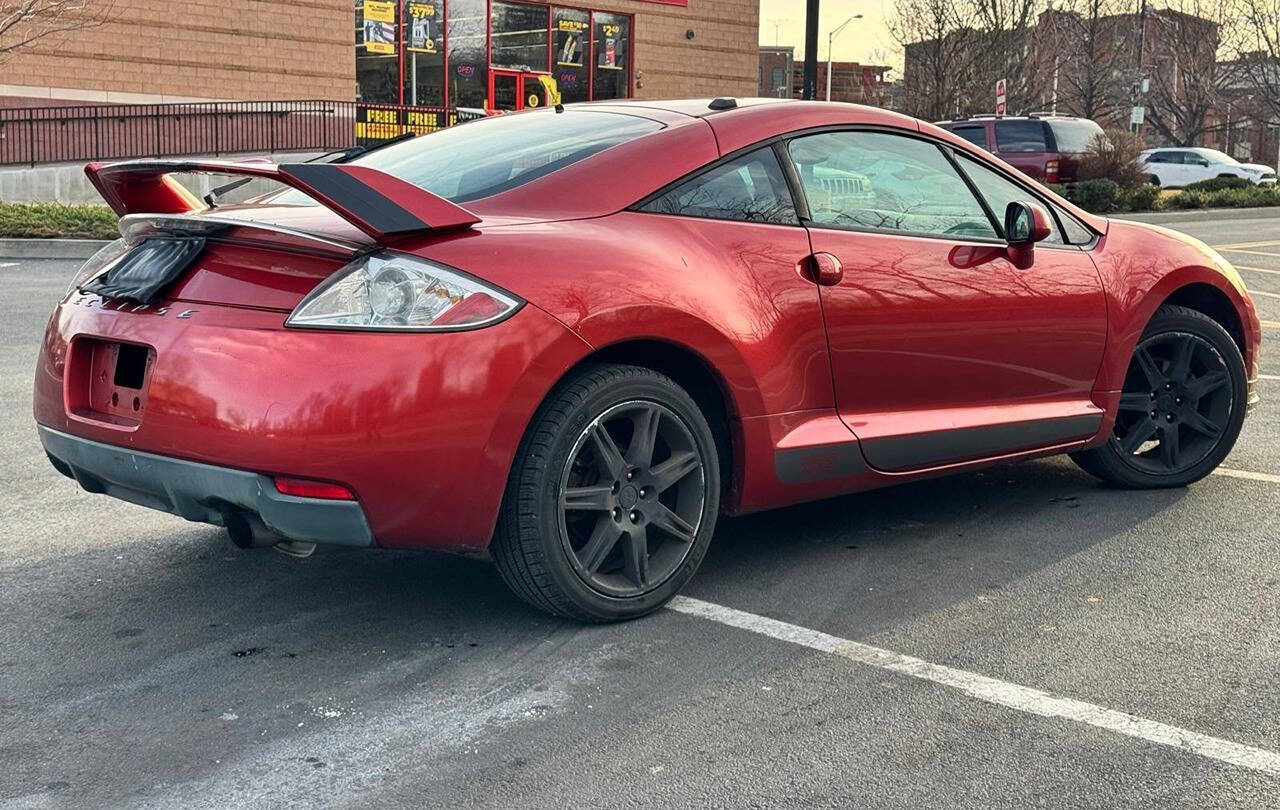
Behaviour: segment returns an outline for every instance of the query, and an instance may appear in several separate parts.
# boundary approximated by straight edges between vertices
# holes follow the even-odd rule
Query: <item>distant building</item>
[[[760,46],[759,51],[759,68],[758,95],[762,97],[789,98],[793,96],[793,84],[794,46]]]
[[[893,108],[893,95],[887,75],[892,67],[879,65],[863,65],[857,62],[837,61],[831,63],[831,100],[835,101],[862,104],[884,108]],[[826,75],[828,63],[820,60],[817,65],[816,99],[822,100],[826,98],[827,79]],[[799,98],[803,84],[803,62],[793,64],[792,77],[793,97]]]

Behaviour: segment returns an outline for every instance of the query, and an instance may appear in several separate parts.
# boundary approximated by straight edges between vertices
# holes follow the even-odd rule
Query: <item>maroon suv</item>
[[[1103,133],[1102,128],[1092,120],[1078,117],[1033,114],[1026,116],[978,116],[937,123],[942,127],[997,155],[1034,179],[1049,183],[1067,183],[1075,180],[1079,157],[1087,150],[1094,137]]]

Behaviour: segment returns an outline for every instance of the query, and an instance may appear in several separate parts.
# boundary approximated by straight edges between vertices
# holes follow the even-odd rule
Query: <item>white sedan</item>
[[[1195,182],[1223,176],[1242,177],[1257,185],[1274,185],[1277,181],[1276,169],[1262,164],[1241,163],[1223,152],[1213,149],[1184,147],[1146,150],[1140,154],[1139,159],[1152,182],[1163,187],[1183,187]]]

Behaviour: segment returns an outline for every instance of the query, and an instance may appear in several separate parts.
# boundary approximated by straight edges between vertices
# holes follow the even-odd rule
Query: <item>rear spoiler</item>
[[[112,163],[93,162],[84,167],[87,177],[118,216],[135,213],[164,214],[185,214],[202,210],[205,206],[169,175],[177,173],[212,173],[273,180],[300,191],[379,242],[399,235],[468,227],[481,219],[461,207],[418,186],[372,168],[348,164],[311,163],[275,164],[264,161],[239,162],[208,160],[135,160]]]

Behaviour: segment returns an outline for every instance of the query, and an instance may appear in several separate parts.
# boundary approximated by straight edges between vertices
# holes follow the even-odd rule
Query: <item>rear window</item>
[[[1077,153],[1082,153],[1088,150],[1095,137],[1103,133],[1102,128],[1096,123],[1087,119],[1075,120],[1051,120],[1047,122],[1053,134],[1058,152]]]
[[[1043,122],[1036,120],[1027,121],[1000,121],[995,124],[996,138],[998,151],[1006,153],[1015,152],[1047,152],[1048,150]]]
[[[451,127],[378,150],[351,163],[381,170],[451,201],[460,203],[507,191],[614,146],[657,131],[663,126],[652,120],[624,114],[567,110],[561,114],[550,111],[508,116],[497,116]]]
[[[957,127],[950,130],[956,135],[983,149],[987,148],[985,127],[981,126],[969,126],[965,127]]]

